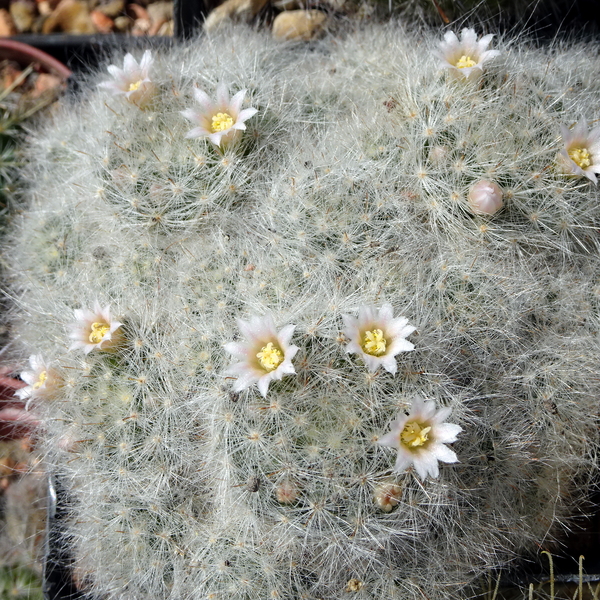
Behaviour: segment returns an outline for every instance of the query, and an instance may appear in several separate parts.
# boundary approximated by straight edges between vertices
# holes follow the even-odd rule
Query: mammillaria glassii
[[[44,421],[43,445],[47,465],[63,479],[72,501],[68,531],[78,573],[91,595],[120,600],[229,597],[242,600],[325,598],[463,598],[484,575],[551,540],[574,509],[596,471],[598,402],[599,208],[597,188],[583,177],[566,176],[558,163],[561,124],[573,122],[573,114],[597,119],[600,59],[578,46],[531,49],[519,40],[497,40],[502,59],[489,61],[476,80],[448,76],[435,54],[439,33],[414,34],[390,24],[315,43],[305,52],[245,29],[230,29],[153,57],[153,101],[142,107],[98,88],[39,131],[31,140],[28,199],[6,252],[15,304],[12,327],[23,357],[41,354],[57,371],[61,384],[55,398],[35,398],[31,404]],[[398,414],[415,414],[415,401],[451,417],[452,430],[438,438],[435,463],[403,460],[382,443]],[[220,147],[211,137],[186,138],[197,89],[213,95],[221,84],[242,97],[241,111],[256,108],[234,139]],[[73,312],[98,303],[118,309],[120,342],[111,352],[68,350]],[[403,351],[390,355],[385,325],[368,328],[350,349],[351,327],[365,306],[377,317],[403,315]],[[480,180],[494,181],[503,191],[504,209],[493,214],[473,214],[467,196]],[[436,438],[429,416],[406,421],[394,442],[425,449]],[[239,328],[267,315],[271,334],[255,347]],[[253,375],[231,368],[242,354],[253,366]]]

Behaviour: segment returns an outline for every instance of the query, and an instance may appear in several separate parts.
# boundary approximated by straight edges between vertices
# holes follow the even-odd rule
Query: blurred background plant
[[[10,42],[8,47],[5,42],[0,47],[0,206],[3,216],[8,215],[10,195],[16,190],[16,169],[22,161],[19,147],[24,131],[24,126],[27,121],[52,105],[66,86],[64,74],[51,73],[37,60],[27,64],[12,59],[10,50],[16,42]],[[2,50],[9,48],[8,54]]]
[[[34,449],[33,434],[36,420],[25,409],[25,405],[14,393],[25,385],[16,375],[12,366],[5,366],[0,371],[0,599],[42,598],[42,551],[45,522],[45,478],[39,464],[39,458]],[[11,40],[0,40],[0,240],[11,219],[15,199],[19,194],[18,170],[26,159],[22,151],[22,144],[34,119],[50,109],[65,89],[69,70],[55,60],[36,49]],[[0,355],[7,350],[7,333],[6,322],[3,317],[0,322]],[[1,299],[0,308],[5,311],[5,299]]]
[[[43,600],[43,595],[41,581],[38,573],[26,567],[21,566],[11,567],[0,567],[0,597],[3,600]]]
[[[21,381],[10,376],[10,371],[6,368],[0,378],[0,600],[22,599],[35,600],[42,597],[42,556],[44,535],[46,502],[45,477],[32,441],[32,416],[25,412],[23,404],[14,397],[14,392],[24,385]]]

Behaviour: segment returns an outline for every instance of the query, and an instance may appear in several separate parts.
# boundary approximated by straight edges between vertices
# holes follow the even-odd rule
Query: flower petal
[[[407,470],[410,465],[413,464],[413,459],[412,455],[408,452],[402,452],[404,451],[398,453],[394,467],[393,471],[397,473],[402,473]]]
[[[260,379],[256,375],[256,374],[249,371],[243,371],[240,369],[239,375],[233,385],[233,390],[237,392],[242,391],[248,388]]]
[[[37,382],[39,378],[39,374],[35,372],[29,371],[24,371],[19,374],[20,378],[27,384],[31,386]]]
[[[584,170],[584,175],[591,181],[596,184],[597,182],[597,178],[592,170],[588,168],[589,169]],[[600,172],[600,171],[596,171],[596,172]]]
[[[461,32],[461,45],[474,45],[477,41],[477,34],[473,28],[464,28]]]
[[[455,452],[443,444],[433,444],[427,451],[438,460],[447,463],[454,463],[458,462],[458,458]]]
[[[245,89],[236,93],[231,99],[228,103],[229,107],[230,114],[236,118],[239,119],[241,115],[240,110],[246,93]]]
[[[226,85],[222,83],[217,86],[216,92],[217,106],[222,109],[229,108],[230,104],[229,95],[228,90]]]
[[[235,356],[241,358],[246,358],[247,354],[248,354],[247,349],[248,351],[247,345],[241,343],[233,342],[229,342],[223,346],[226,351]]]
[[[144,78],[148,77],[148,72],[153,63],[153,59],[151,55],[151,51],[146,49],[141,59],[139,64],[139,68]]]
[[[501,54],[501,52],[497,50],[488,50],[484,52],[480,55],[480,57],[479,62],[482,63],[492,59]],[[482,68],[478,65],[475,65],[480,68]]]
[[[207,136],[210,141],[218,147],[220,147],[222,138],[226,134],[228,130],[212,133]]]
[[[444,407],[440,409],[436,412],[434,406],[434,411],[431,417],[432,422],[438,424],[444,421],[450,416],[452,412],[452,408],[448,407]]]
[[[201,127],[196,127],[187,132],[184,137],[187,139],[194,139],[200,137],[204,137],[207,133],[205,129]]]
[[[395,336],[400,335],[403,330],[407,327],[408,319],[404,317],[393,319],[393,314],[391,314],[386,319],[380,310],[379,316],[382,321],[386,321],[386,334],[388,335]]]
[[[444,34],[444,40],[447,45],[452,46],[457,46],[459,43],[458,37],[456,35],[453,31],[449,31]]]
[[[443,443],[451,443],[456,441],[458,435],[463,429],[458,425],[450,423],[440,423],[435,426],[435,433],[434,433],[436,441]]]
[[[439,477],[439,470],[437,458],[430,452],[423,451],[414,455],[413,462],[414,467],[421,479],[425,479],[428,474],[435,478]]]
[[[31,383],[29,386],[16,390],[14,394],[16,396],[21,400],[24,400],[30,397],[31,393]],[[21,376],[22,378],[22,373]]]
[[[294,366],[291,362],[291,360],[286,360],[277,368],[275,372],[273,372],[277,374],[277,379],[281,379],[286,374],[296,374]]]
[[[394,340],[390,347],[390,351],[394,353],[394,355],[402,352],[408,352],[414,350],[415,347],[414,344],[404,339],[401,338]]]
[[[123,71],[129,76],[136,73],[139,67],[137,62],[131,53],[127,53],[124,58],[124,67]]]
[[[281,329],[277,335],[277,339],[281,346],[287,346],[290,341],[296,326],[294,325],[286,325]]]
[[[494,34],[489,34],[482,36],[477,43],[478,43],[479,48],[480,52],[484,52],[491,42],[494,36]]]
[[[376,319],[376,308],[373,306],[364,305],[359,308],[358,324],[361,329],[366,326],[371,325]]]
[[[377,443],[383,446],[387,446],[395,448],[399,448],[399,434],[394,428],[393,430],[380,437],[377,441]]]
[[[125,76],[124,71],[115,65],[108,65],[107,69],[110,75],[117,79],[123,78]]]
[[[212,102],[209,96],[202,90],[198,88],[194,88],[193,93],[195,100],[201,104],[205,109],[212,109]]]
[[[397,363],[395,357],[391,355],[387,355],[380,358],[380,363],[383,368],[390,373],[395,375],[397,371]]]
[[[272,378],[270,373],[260,378],[257,383],[258,383],[258,387],[259,391],[262,395],[262,396],[266,398],[268,390],[269,385]]]
[[[576,138],[587,138],[588,128],[586,119],[582,118],[576,123],[573,129],[573,136]]]
[[[239,112],[238,118],[238,122],[244,122],[253,116],[257,113],[258,113],[258,109],[251,107],[249,107]]]

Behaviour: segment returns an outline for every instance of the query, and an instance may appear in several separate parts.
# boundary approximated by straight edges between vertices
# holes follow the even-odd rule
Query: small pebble
[[[281,13],[274,19],[272,33],[275,38],[281,40],[311,40],[318,36],[324,28],[327,20],[326,14],[317,10],[290,10]]]
[[[6,9],[0,9],[0,36],[3,37],[14,35],[17,33],[17,28],[16,30],[15,24],[11,15]]]
[[[90,14],[91,19],[95,26],[97,30],[101,33],[109,33],[114,30],[115,26],[113,19],[98,10],[93,10]]]
[[[170,36],[174,35],[173,16],[173,0],[138,0],[129,3],[125,0],[12,0],[4,3],[10,10],[0,9],[0,36],[10,36],[19,33],[67,33],[83,35],[96,33],[109,34],[113,32],[128,33],[139,36],[150,35]],[[244,3],[265,2],[269,0],[240,0]]]

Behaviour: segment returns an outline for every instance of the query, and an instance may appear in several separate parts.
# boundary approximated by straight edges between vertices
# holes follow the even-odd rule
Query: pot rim
[[[7,39],[0,39],[0,58],[4,58],[9,60],[13,60],[23,66],[35,62],[40,64],[43,71],[57,75],[62,79],[66,80],[72,75],[72,71],[65,65],[45,52],[27,44],[15,40]]]

